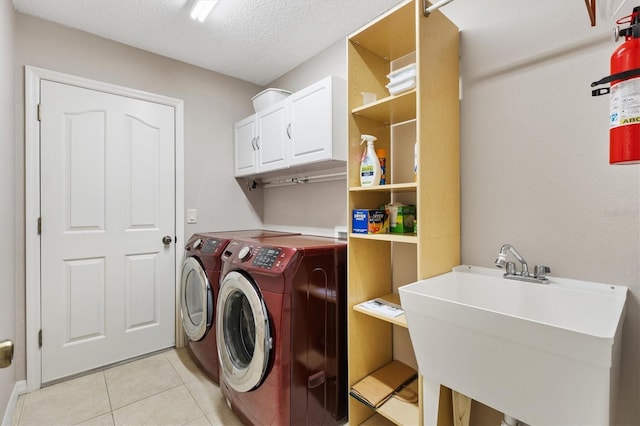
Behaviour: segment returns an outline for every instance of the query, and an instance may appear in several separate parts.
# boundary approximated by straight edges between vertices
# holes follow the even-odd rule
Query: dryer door
[[[272,344],[269,321],[267,311],[259,289],[251,279],[239,272],[233,271],[227,274],[221,284],[218,297],[216,320],[216,335],[221,371],[225,381],[230,387],[239,392],[247,392],[259,386],[265,375],[269,361]]]
[[[210,283],[202,266],[194,257],[190,257],[184,260],[181,277],[181,314],[183,327],[188,338],[193,341],[201,340],[205,335],[211,325],[214,309]]]

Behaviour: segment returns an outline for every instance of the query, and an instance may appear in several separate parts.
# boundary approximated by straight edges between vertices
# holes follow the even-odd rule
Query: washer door
[[[247,392],[259,386],[264,378],[269,361],[272,344],[269,321],[267,311],[259,289],[252,280],[239,272],[233,271],[227,274],[221,284],[218,297],[216,319],[216,335],[220,364],[220,368],[226,383],[233,389],[239,392]]]
[[[181,277],[181,314],[183,327],[188,338],[193,341],[201,340],[205,335],[211,325],[214,309],[210,283],[202,266],[194,257],[190,257],[184,260]]]

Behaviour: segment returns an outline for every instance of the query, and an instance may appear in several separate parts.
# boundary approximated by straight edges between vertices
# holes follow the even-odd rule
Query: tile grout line
[[[107,394],[107,396],[109,404],[110,413],[113,424],[115,425],[115,419],[113,413],[113,408],[111,400],[111,397],[107,380],[105,372],[105,370],[102,370],[102,373],[105,386]]]

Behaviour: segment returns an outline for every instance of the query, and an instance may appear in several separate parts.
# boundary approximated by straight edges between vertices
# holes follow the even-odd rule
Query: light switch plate
[[[188,209],[187,212],[187,223],[189,224],[193,224],[197,223],[197,209]]]

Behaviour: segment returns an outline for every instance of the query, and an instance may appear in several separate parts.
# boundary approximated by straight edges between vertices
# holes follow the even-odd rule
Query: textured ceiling
[[[202,24],[189,18],[193,0],[12,0],[17,11],[56,22],[126,44],[264,86],[268,84],[398,4],[404,0],[220,0],[209,17]],[[467,49],[461,57],[478,75],[499,65],[532,60],[550,52],[570,51],[608,38],[617,18],[631,13],[632,4],[626,5],[616,17],[605,16],[625,0],[599,0],[598,28],[590,28],[584,0],[456,0],[440,9],[463,31],[463,38],[472,38],[487,45],[500,45],[502,49]]]
[[[402,0],[220,0],[209,17],[202,23],[190,19],[189,15],[193,0],[12,0],[17,11],[75,28],[142,49],[264,86],[307,60],[384,12],[402,2]]]

